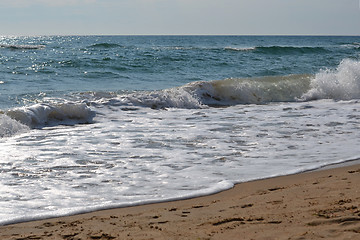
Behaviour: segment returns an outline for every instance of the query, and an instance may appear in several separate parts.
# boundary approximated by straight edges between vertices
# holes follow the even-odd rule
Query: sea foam
[[[344,59],[339,65],[336,69],[329,69],[323,70],[318,73],[314,77],[311,82],[311,89],[302,96],[303,101],[304,100],[330,99],[339,100],[343,100],[360,99],[360,61],[353,60],[349,59]]]
[[[36,104],[31,106],[11,109],[5,112],[6,115],[29,127],[34,128],[42,127],[46,125],[56,125],[60,124],[71,125],[79,123],[91,123],[93,118],[96,114],[91,109],[84,104],[78,103],[64,103],[60,104]]]
[[[4,114],[0,114],[0,138],[13,136],[14,135],[20,133],[25,132],[29,130],[29,127],[15,120]]]

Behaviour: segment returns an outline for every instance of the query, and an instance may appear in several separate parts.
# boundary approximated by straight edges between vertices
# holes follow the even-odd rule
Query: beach
[[[7,239],[154,239],[356,239],[360,238],[360,164],[353,165],[248,182],[239,184],[230,190],[207,196],[185,200],[106,210],[71,216],[15,224],[0,227],[0,239]]]
[[[359,164],[360,37],[356,36],[95,36],[50,36],[6,37],[0,39],[0,173],[0,239],[240,239],[316,239],[320,238],[353,239],[359,234],[358,196],[359,166],[335,165],[341,163]],[[322,172],[325,166],[337,167]]]

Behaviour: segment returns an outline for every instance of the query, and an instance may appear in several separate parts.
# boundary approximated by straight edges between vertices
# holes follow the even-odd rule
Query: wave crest
[[[91,103],[95,104],[102,104],[114,106],[133,106],[148,107],[157,109],[166,108],[201,108],[223,106],[228,106],[240,104],[265,104],[273,102],[283,102],[308,101],[322,99],[347,100],[360,98],[360,61],[346,59],[342,61],[336,69],[332,70],[323,70],[314,75],[306,74],[300,74],[281,76],[270,76],[251,78],[231,78],[222,80],[210,81],[201,81],[189,83],[183,86],[169,89],[154,91],[146,91],[130,93],[123,93],[116,96],[105,97],[100,99],[98,98]]]
[[[0,138],[9,137],[14,135],[17,134],[25,132],[29,130],[29,127],[25,125],[24,125],[17,121],[4,114],[0,114]]]
[[[240,104],[262,104],[271,102],[294,101],[299,98],[308,90],[310,83],[310,75],[289,75],[287,76],[271,76],[255,78],[246,78],[242,79],[234,78],[207,82],[203,81],[193,82],[180,87],[155,91],[146,91],[123,94],[121,94],[116,97],[110,96],[96,99],[96,93],[94,97],[93,105],[108,105],[113,106],[127,107],[131,106],[148,107],[155,109],[170,108],[202,108],[228,106]]]
[[[45,48],[45,45],[22,45],[6,44],[0,44],[0,48],[7,48],[16,50],[17,49],[24,50],[41,49]]]
[[[335,70],[327,69],[321,71],[315,75],[311,82],[311,89],[301,97],[304,100],[330,99],[339,100],[343,100],[360,99],[360,61],[353,60],[349,59],[344,59]]]
[[[256,49],[256,47],[225,47],[224,50],[231,51],[239,51],[241,52],[252,51]]]
[[[99,44],[94,44],[88,47],[93,48],[105,48],[105,49],[109,48],[113,48],[120,47],[120,45],[119,44],[109,43],[97,43]]]
[[[11,109],[5,112],[0,120],[0,136],[10,135],[24,129],[23,125],[29,128],[40,128],[44,126],[59,125],[72,125],[82,123],[91,123],[96,113],[88,107],[89,105],[98,109],[107,106],[112,109],[135,110],[139,107],[144,107],[156,109],[173,108],[197,108],[222,107],[243,104],[265,104],[273,102],[311,101],[321,99],[347,100],[360,99],[360,61],[344,59],[335,70],[323,70],[314,75],[303,74],[280,76],[270,76],[251,78],[231,78],[222,80],[193,82],[182,86],[163,90],[114,93],[104,93],[100,92],[90,93],[84,93],[74,96],[75,102],[40,104],[24,107]],[[11,120],[15,120],[22,125],[18,125]]]
[[[236,79],[228,79],[210,82],[210,86],[206,87],[199,97],[201,98],[203,103],[210,106],[215,105],[257,104],[262,104],[272,102],[277,102],[294,101],[304,93],[309,87],[311,75],[303,74],[298,75],[276,76],[270,76],[254,78]]]
[[[68,103],[64,103],[60,104],[56,104],[52,105],[48,104],[38,104],[26,107],[11,109],[5,112],[6,115],[15,120],[29,127],[34,128],[42,127],[46,125],[72,125],[82,123],[91,123],[95,114],[86,104]]]

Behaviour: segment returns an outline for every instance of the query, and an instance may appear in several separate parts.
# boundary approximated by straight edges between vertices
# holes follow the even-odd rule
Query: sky
[[[174,34],[207,35],[360,35],[360,0],[0,0],[0,35],[129,35],[170,35]]]

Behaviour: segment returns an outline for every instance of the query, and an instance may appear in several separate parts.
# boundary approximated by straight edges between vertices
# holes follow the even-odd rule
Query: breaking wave
[[[10,109],[10,110],[0,112],[0,138],[12,136],[19,133],[25,132],[33,128],[41,128],[46,126],[69,125],[92,123],[93,119],[95,116],[95,112],[90,109],[85,103],[72,103],[50,104],[42,103],[24,107]]]
[[[24,107],[11,109],[0,113],[0,137],[13,135],[31,128],[40,128],[44,126],[63,125],[71,125],[92,122],[96,112],[90,108],[98,109],[106,106],[116,110],[136,110],[142,107],[157,109],[174,108],[186,108],[191,109],[198,108],[223,107],[241,104],[266,104],[274,102],[312,101],[322,99],[345,100],[360,99],[360,61],[345,59],[340,63],[336,69],[327,69],[319,71],[316,75],[302,74],[279,76],[270,76],[251,78],[231,78],[222,80],[193,82],[182,86],[163,90],[126,92],[117,93],[113,92],[95,92],[81,93],[74,97],[76,103],[72,102],[60,103],[42,103]]]
[[[360,99],[360,61],[345,59],[339,65],[336,69],[329,69],[323,70],[316,74],[312,80],[310,86],[310,90],[302,96],[303,101],[304,100],[330,99],[339,100],[343,100]]]
[[[342,61],[336,69],[332,70],[322,70],[318,73],[314,75],[306,74],[301,74],[281,76],[270,76],[251,78],[231,78],[222,80],[210,81],[201,81],[189,83],[183,86],[169,89],[154,91],[144,91],[120,94],[115,97],[112,95],[108,97],[98,98],[91,103],[95,105],[101,104],[115,106],[120,106],[127,110],[129,106],[149,107],[154,109],[169,108],[201,108],[227,106],[242,104],[265,104],[273,102],[283,102],[308,101],[322,99],[345,100],[356,99],[360,98],[360,61],[346,59]]]
[[[27,132],[29,129],[29,127],[25,125],[22,124],[16,120],[11,118],[8,116],[4,114],[0,114],[0,138],[9,137],[20,133]]]
[[[221,107],[242,104],[263,104],[271,102],[276,102],[295,101],[300,98],[309,88],[311,80],[311,75],[290,75],[286,76],[271,76],[255,78],[233,78],[208,82],[204,81],[193,82],[180,87],[155,91],[144,91],[125,94],[120,94],[116,97],[105,97],[92,102],[93,105],[107,105],[124,107],[125,110],[128,106],[149,107],[154,109],[171,108],[196,108]]]
[[[22,124],[31,128],[35,128],[42,127],[48,125],[70,125],[82,123],[91,123],[93,118],[95,114],[86,104],[80,103],[64,103],[60,104],[36,104],[31,106],[11,109],[3,113],[7,116],[21,123]]]

